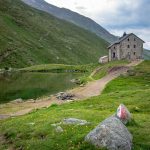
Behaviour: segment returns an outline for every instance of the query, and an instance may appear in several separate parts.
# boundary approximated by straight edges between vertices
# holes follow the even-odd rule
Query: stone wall
[[[118,44],[116,44],[109,48],[109,61],[116,60],[126,59],[129,60],[141,59],[142,58],[143,50],[143,41],[139,39],[139,38],[132,34],[129,37],[122,41]]]
[[[133,35],[130,35],[127,39],[123,40],[120,44],[120,59],[127,59],[131,60],[140,59],[142,58],[143,48],[143,43],[140,39]]]

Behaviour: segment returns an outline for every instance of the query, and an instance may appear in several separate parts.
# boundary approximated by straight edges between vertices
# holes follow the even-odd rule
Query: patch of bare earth
[[[107,83],[116,78],[122,74],[125,74],[129,69],[129,68],[137,65],[142,62],[140,59],[139,61],[135,61],[130,63],[130,64],[118,67],[114,67],[109,70],[107,75],[104,77],[98,80],[91,82],[88,83],[83,87],[76,88],[72,90],[66,91],[69,93],[73,93],[71,94],[75,95],[75,99],[79,100],[84,99],[91,98],[89,97],[100,95]],[[33,101],[34,100],[27,101],[20,103],[13,103],[11,102],[6,104],[0,105],[0,119],[5,119],[9,117],[13,117],[23,115],[28,113],[36,109],[39,109],[44,107],[48,107],[54,103],[59,105],[60,104],[65,103],[65,101],[57,100],[53,95],[52,97],[40,99],[41,100]]]

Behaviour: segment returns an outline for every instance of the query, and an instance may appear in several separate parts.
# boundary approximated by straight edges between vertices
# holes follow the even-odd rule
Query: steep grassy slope
[[[149,101],[150,93],[150,61],[145,61],[134,69],[132,71],[132,75],[122,76],[116,79],[109,83],[101,96],[94,97],[87,100],[69,103],[60,106],[54,105],[46,109],[34,112],[25,116],[12,119],[5,120],[0,122],[0,129],[1,137],[3,137],[5,142],[2,145],[2,140],[0,147],[2,149],[7,149],[8,146],[15,149],[47,150],[51,149],[56,150],[60,149],[64,150],[68,149],[77,150],[95,150],[96,148],[84,142],[85,135],[104,119],[115,113],[117,108],[120,103],[124,103],[129,109],[134,119],[129,125],[128,123],[128,128],[133,136],[133,142],[135,150],[150,150],[150,116],[150,99]],[[55,130],[55,127],[50,125],[54,123],[59,123],[62,119],[72,117],[84,119],[92,123],[86,126],[72,125],[59,125],[63,128],[64,132],[58,134]]]
[[[20,67],[29,66],[34,64],[51,63],[79,64],[91,63],[92,62],[97,62],[99,57],[107,53],[106,49],[107,43],[94,34],[87,31],[76,26],[72,24],[56,18],[46,13],[37,10],[30,7],[19,0],[1,0],[0,3],[0,67],[10,66],[13,67]]]
[[[150,60],[150,50],[144,49],[143,54],[144,59],[146,60]]]
[[[46,11],[47,12],[61,19],[68,21],[77,25],[94,33],[100,37],[111,43],[117,40],[119,38],[111,34],[105,29],[97,23],[91,19],[82,15],[72,11],[68,9],[62,8],[57,7],[48,3],[44,0],[21,0],[23,1],[29,5],[40,10]]]

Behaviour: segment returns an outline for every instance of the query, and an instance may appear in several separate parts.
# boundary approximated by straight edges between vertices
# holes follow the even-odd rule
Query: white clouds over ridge
[[[119,36],[125,31],[129,33],[130,32],[132,32],[143,38],[143,40],[147,42],[145,45],[145,47],[150,49],[150,36],[149,38],[150,32],[150,0],[45,0],[48,2],[59,7],[64,7],[88,17],[89,17],[94,20],[112,33]]]

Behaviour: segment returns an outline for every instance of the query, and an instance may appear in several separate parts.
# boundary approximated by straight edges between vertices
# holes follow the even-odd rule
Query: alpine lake
[[[12,73],[0,74],[0,104],[9,102],[10,101],[21,98],[21,99],[26,100],[31,99],[35,99],[43,96],[47,96],[73,88],[77,86],[77,84],[70,81],[73,79],[75,79],[81,76],[82,73],[62,73],[36,72],[15,72],[17,73]]]

